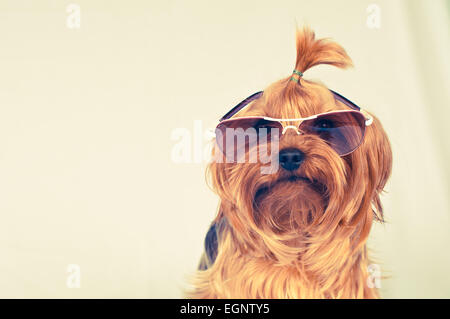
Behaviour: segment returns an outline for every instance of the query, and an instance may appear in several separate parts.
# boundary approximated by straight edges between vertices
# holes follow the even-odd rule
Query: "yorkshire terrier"
[[[351,59],[340,45],[328,39],[316,39],[313,31],[305,27],[296,34],[297,54],[295,68],[291,75],[272,84],[262,92],[255,93],[240,103],[223,117],[217,127],[212,159],[207,171],[213,189],[221,197],[219,211],[206,236],[204,253],[194,280],[194,288],[187,296],[195,298],[379,298],[378,290],[367,284],[370,264],[366,244],[373,221],[384,221],[380,195],[391,173],[392,155],[389,140],[379,120],[346,98],[321,84],[305,79],[302,74],[313,66],[326,63],[343,69],[352,66]],[[255,162],[253,154],[262,158]]]

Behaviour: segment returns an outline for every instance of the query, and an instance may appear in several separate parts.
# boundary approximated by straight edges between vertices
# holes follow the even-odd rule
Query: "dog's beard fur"
[[[290,264],[296,262],[310,240],[318,229],[317,224],[324,223],[324,219],[328,221],[336,208],[335,203],[341,202],[345,183],[344,172],[344,164],[336,153],[328,146],[318,138],[310,137],[301,140],[301,146],[305,154],[306,160],[295,173],[285,171],[280,169],[274,174],[262,175],[259,171],[261,166],[257,164],[239,165],[227,175],[229,189],[237,200],[235,204],[238,211],[248,213],[239,216],[243,225],[252,228],[244,231],[243,234],[254,233],[258,234],[251,240],[251,245],[255,246],[255,240],[259,240],[257,247],[260,252],[265,250],[266,257],[271,258],[279,264]],[[296,136],[290,140],[288,136],[280,143],[280,150],[286,145],[290,147],[295,146]],[[240,224],[230,216],[231,220],[238,225]],[[278,154],[273,154],[275,161]],[[250,238],[243,238],[244,243]],[[311,145],[309,152],[305,151]]]
[[[368,288],[367,282],[369,262],[365,245],[373,219],[383,220],[379,196],[390,174],[391,166],[391,152],[388,140],[378,120],[374,117],[374,123],[367,128],[364,143],[350,155],[341,157],[322,140],[314,136],[298,136],[290,131],[280,139],[279,149],[295,147],[305,153],[305,160],[297,170],[289,172],[279,168],[274,174],[261,174],[261,163],[210,163],[208,170],[213,188],[221,198],[219,213],[215,221],[218,226],[218,252],[216,260],[206,270],[198,272],[195,281],[195,289],[188,296],[202,298],[372,298],[378,297],[376,289]],[[264,95],[239,115],[266,115],[274,117],[295,118],[324,112],[324,107],[336,109],[348,109],[336,101],[325,87],[302,79],[300,85],[292,82],[287,79],[281,80],[265,90]],[[317,43],[312,32],[306,29],[297,34],[297,48],[313,51],[311,43]],[[335,65],[343,67],[350,63],[349,56],[334,42],[328,53],[339,52]],[[302,69],[298,64],[309,62],[298,57],[296,69]],[[279,154],[273,153],[273,161]]]

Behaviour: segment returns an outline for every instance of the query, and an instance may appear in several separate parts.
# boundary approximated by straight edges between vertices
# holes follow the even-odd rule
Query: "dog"
[[[366,244],[373,221],[384,221],[380,195],[391,173],[392,153],[388,138],[379,120],[346,98],[323,85],[304,78],[303,73],[316,65],[326,64],[341,68],[352,67],[352,61],[344,49],[337,43],[329,39],[318,39],[310,28],[297,29],[296,38],[297,54],[295,68],[291,75],[272,84],[262,92],[256,93],[239,104],[223,117],[216,130],[222,136],[216,139],[213,149],[213,160],[208,164],[207,173],[212,188],[220,198],[219,210],[206,236],[205,249],[193,281],[193,288],[186,295],[191,298],[379,298],[379,292],[368,284],[370,261]],[[264,163],[252,161],[227,161],[226,149],[233,157],[240,148],[227,145],[223,139],[227,131],[239,127],[244,130],[263,128],[271,140],[264,145],[277,144],[277,148],[272,148],[268,156],[279,165],[269,173],[262,171]],[[243,156],[248,159],[250,150],[261,146],[253,146],[247,141]]]

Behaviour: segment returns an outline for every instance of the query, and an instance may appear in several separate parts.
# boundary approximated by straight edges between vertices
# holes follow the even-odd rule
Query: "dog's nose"
[[[280,151],[279,156],[279,162],[282,168],[286,170],[291,171],[296,170],[300,166],[304,159],[304,153],[297,149],[293,148],[287,148],[289,149],[284,149]]]

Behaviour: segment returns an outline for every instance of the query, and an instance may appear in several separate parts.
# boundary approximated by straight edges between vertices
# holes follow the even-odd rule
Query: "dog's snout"
[[[286,170],[291,171],[296,170],[300,166],[303,161],[305,156],[303,152],[297,149],[293,148],[287,148],[289,149],[284,149],[280,151],[279,156],[279,162],[282,168]]]

